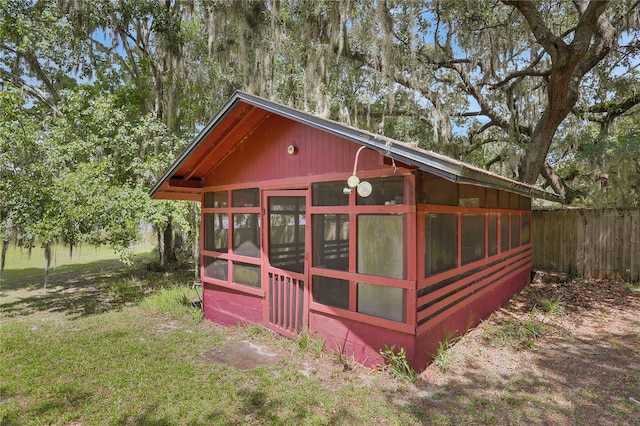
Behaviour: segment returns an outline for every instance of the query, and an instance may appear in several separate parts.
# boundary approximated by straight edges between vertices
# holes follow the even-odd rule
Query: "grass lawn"
[[[132,307],[87,318],[68,324],[56,320],[38,323],[20,322],[2,328],[0,369],[4,377],[12,377],[0,386],[0,423],[4,425],[33,424],[232,424],[259,423],[292,424],[309,423],[320,424],[333,417],[341,423],[349,419],[357,423],[370,419],[401,420],[404,416],[390,411],[381,393],[363,405],[359,399],[370,399],[370,390],[348,385],[334,390],[323,385],[320,380],[304,376],[297,366],[285,360],[274,367],[243,371],[210,362],[203,354],[225,341],[225,337],[217,328],[182,319],[168,320],[163,316],[154,316],[140,308]],[[351,411],[350,404],[358,406],[359,410]]]
[[[640,417],[640,290],[634,285],[600,281],[578,281],[559,284],[536,283],[485,322],[445,348],[440,357],[412,383],[392,378],[387,372],[354,363],[346,357],[321,348],[323,342],[304,336],[295,341],[279,337],[259,326],[224,327],[200,319],[197,293],[191,288],[192,270],[167,273],[102,264],[96,259],[83,268],[52,276],[51,286],[44,290],[36,278],[11,278],[11,285],[0,286],[0,425],[142,425],[329,424],[333,425],[426,424],[450,425],[467,424],[535,424],[638,425]],[[263,346],[280,356],[274,364],[247,369],[234,368],[211,357],[242,341]]]
[[[317,343],[307,339],[298,342],[278,337],[262,328],[254,326],[227,328],[200,319],[200,308],[190,303],[198,294],[189,286],[192,272],[170,273],[143,272],[125,267],[82,275],[82,280],[65,276],[45,290],[26,281],[0,292],[0,425],[98,425],[287,424],[311,424],[416,423],[420,417],[392,403],[390,393],[402,385],[392,382],[392,390],[377,385],[377,374],[359,375],[367,370],[342,358],[321,352]],[[282,357],[273,366],[242,370],[212,361],[206,354],[231,342],[242,340],[273,347]]]
[[[86,245],[75,247],[71,256],[68,247],[57,245],[52,248],[52,260],[50,274],[71,274],[81,271],[92,270],[98,268],[112,268],[120,264],[117,254],[110,248],[106,246],[94,246]],[[15,283],[22,285],[27,282],[33,284],[42,283],[44,276],[44,269],[45,263],[44,250],[38,243],[30,252],[12,244],[8,249],[5,261],[5,267],[0,284],[0,288],[4,284],[5,288]],[[150,252],[152,248],[152,244],[144,242],[138,244],[132,248],[133,252],[138,255]]]

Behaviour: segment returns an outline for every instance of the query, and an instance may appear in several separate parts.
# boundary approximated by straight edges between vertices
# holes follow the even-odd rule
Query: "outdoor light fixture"
[[[357,165],[359,156],[361,151],[367,147],[362,145],[357,151],[355,157],[354,163],[353,174],[347,179],[347,183],[348,187],[343,189],[343,194],[349,194],[352,192],[353,188],[357,188],[357,193],[362,197],[368,197],[372,191],[372,187],[370,183],[365,181],[361,182],[357,175]]]
[[[357,186],[357,192],[360,196],[365,198],[372,194],[372,185],[367,181],[361,181]]]
[[[287,147],[287,151],[289,155],[293,155],[297,153],[298,150],[296,146],[292,144]]]

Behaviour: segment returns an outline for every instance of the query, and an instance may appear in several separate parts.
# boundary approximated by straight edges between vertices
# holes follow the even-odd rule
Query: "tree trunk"
[[[52,256],[50,243],[46,243],[44,247],[45,263],[44,285],[45,290],[46,289],[48,284],[49,276],[49,271],[51,263],[51,258]]]
[[[513,6],[524,16],[537,42],[550,56],[552,64],[547,87],[548,103],[531,136],[530,143],[525,149],[525,154],[521,159],[519,166],[519,180],[529,184],[535,184],[545,165],[547,155],[555,134],[559,126],[579,99],[579,84],[586,73],[596,65],[610,50],[615,38],[615,30],[609,21],[601,17],[607,6],[608,1],[591,1],[580,4],[580,19],[574,32],[574,36],[569,45],[548,28],[534,2],[521,0],[502,0],[504,4]],[[562,181],[552,179],[547,181],[558,195],[563,194],[565,188]]]
[[[2,245],[2,246],[0,258],[0,279],[1,281],[2,277],[5,267],[6,261],[6,256],[8,249],[9,245],[9,241],[8,239],[4,240],[3,238]]]
[[[168,222],[167,220],[167,225],[163,231],[163,266],[169,266],[176,263],[177,259],[174,248],[174,236],[172,219],[170,216]]]
[[[549,105],[535,127],[529,143],[525,150],[525,154],[521,158],[519,166],[519,180],[529,184],[535,184],[545,164],[547,155],[558,127],[567,115],[571,108],[575,103],[572,96],[567,96],[568,88],[564,87],[557,88],[563,94],[556,93],[555,99],[561,98],[561,101],[553,101],[554,97],[551,92],[556,88],[550,85],[549,90]],[[556,182],[549,182],[558,195],[563,190],[556,186]]]
[[[156,232],[158,247],[158,252],[160,265],[164,265],[164,250],[163,245],[162,230],[158,227],[156,227]]]

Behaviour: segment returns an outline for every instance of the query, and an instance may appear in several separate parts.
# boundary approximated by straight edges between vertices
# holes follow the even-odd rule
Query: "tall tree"
[[[623,32],[637,37],[637,4],[617,2],[613,6],[606,1],[538,2],[523,1],[468,3],[456,1],[434,1],[424,7],[407,3],[377,2],[376,23],[362,19],[362,24],[355,22],[349,27],[344,55],[389,75],[395,85],[401,85],[424,97],[433,111],[433,125],[445,143],[452,140],[446,122],[455,123],[455,118],[465,118],[459,125],[467,125],[467,152],[495,142],[514,147],[519,159],[515,171],[519,180],[535,184],[540,175],[560,195],[570,201],[573,194],[546,159],[558,130],[584,91],[585,80],[612,50]],[[377,41],[378,49],[367,49],[367,44],[359,41],[366,37],[366,27],[373,27],[382,35]],[[618,18],[623,11],[631,15],[626,21]],[[637,62],[639,52],[633,52]]]
[[[40,226],[72,247],[79,241],[93,239],[96,223],[113,231],[122,226],[122,241],[132,228],[126,216],[137,217],[136,197],[156,180],[186,139],[209,120],[234,90],[241,89],[311,112],[449,154],[530,183],[545,183],[569,201],[577,195],[593,198],[588,167],[601,169],[600,177],[609,174],[611,152],[630,149],[638,124],[639,4],[637,0],[512,1],[464,2],[457,0],[351,0],[337,3],[302,0],[199,1],[109,0],[42,0],[35,2],[0,0],[0,81],[8,92],[23,96],[12,112],[18,119],[4,121],[6,136],[19,125],[30,134],[12,153],[14,141],[4,142],[0,170],[28,195],[29,187],[16,184],[38,172],[51,190],[41,197],[57,207],[46,210],[26,196],[22,199],[35,218],[55,217],[63,226]],[[172,260],[174,231],[188,222],[190,207],[155,203],[143,208],[158,229],[163,260]],[[97,219],[82,208],[88,198],[113,213],[122,202],[118,220]],[[27,228],[7,202],[0,209],[4,229]],[[33,154],[46,147],[56,153],[47,164]],[[17,199],[22,195],[0,185],[0,191]],[[93,173],[87,164],[95,164],[102,173]],[[45,175],[54,166],[59,177]],[[61,182],[76,190],[62,192]],[[83,178],[93,182],[81,189]]]
[[[44,174],[31,182],[42,192],[39,197],[41,210],[29,216],[33,227],[14,219],[11,223],[32,241],[36,237],[44,244],[46,254],[53,241],[62,241],[72,249],[82,241],[110,244],[126,258],[128,243],[139,233],[140,212],[152,211],[154,204],[142,207],[147,201],[146,192],[183,145],[183,138],[167,136],[166,126],[176,123],[173,113],[181,109],[171,107],[172,85],[166,78],[177,50],[172,43],[174,18],[151,2],[123,2],[118,5],[108,1],[97,4],[44,1],[36,2],[2,1],[0,5],[0,31],[1,35],[0,78],[11,92],[20,90],[31,98],[22,100],[21,114],[15,114],[14,123],[21,124],[35,115],[37,125],[30,129],[29,141],[36,141],[25,167],[20,167],[14,160],[5,168],[26,181],[28,170],[39,170]],[[14,186],[11,194],[3,192],[13,203],[34,201],[27,187]],[[170,53],[158,59],[156,45]],[[111,36],[120,42],[106,43]],[[21,149],[30,146],[22,142]],[[20,209],[11,209],[12,215]]]
[[[206,29],[220,57],[252,80],[240,79],[240,83],[253,92],[326,116],[418,143],[511,175],[524,182],[547,184],[568,202],[576,196],[552,160],[554,144],[572,129],[570,123],[577,108],[594,109],[609,86],[608,80],[618,80],[640,61],[638,1],[517,1],[467,2],[448,0],[426,2],[379,0],[355,0],[344,2],[280,1],[214,2],[215,17],[208,15]],[[610,59],[626,56],[615,74],[600,78]]]

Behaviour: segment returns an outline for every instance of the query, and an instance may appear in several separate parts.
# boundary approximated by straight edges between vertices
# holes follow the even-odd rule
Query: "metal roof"
[[[199,200],[200,190],[193,187],[169,189],[168,183],[176,174],[189,158],[236,107],[243,103],[279,115],[340,137],[376,151],[385,156],[406,164],[413,165],[426,172],[436,175],[453,182],[503,189],[533,198],[541,198],[549,201],[562,202],[561,198],[557,195],[534,186],[516,181],[434,152],[425,150],[399,141],[309,114],[244,92],[236,92],[219,112],[201,131],[150,191],[150,196],[158,198],[181,198],[180,193],[187,199]]]

